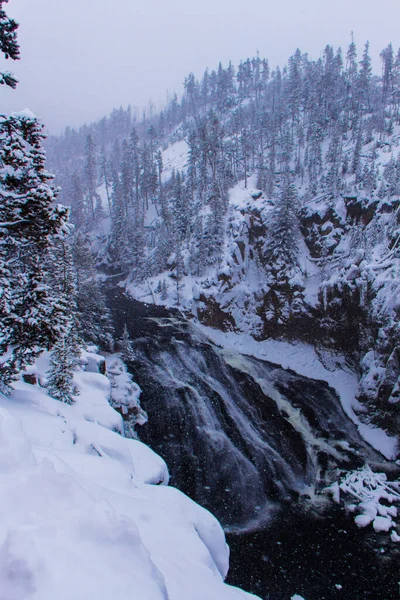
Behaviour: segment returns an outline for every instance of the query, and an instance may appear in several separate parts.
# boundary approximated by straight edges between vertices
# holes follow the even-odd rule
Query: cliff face
[[[257,339],[273,338],[306,341],[321,348],[328,347],[345,354],[352,365],[360,374],[359,399],[365,404],[372,419],[393,433],[399,431],[399,411],[400,337],[399,333],[400,289],[399,232],[400,216],[398,199],[372,199],[358,195],[333,199],[323,198],[306,204],[298,211],[299,225],[296,261],[291,263],[287,256],[281,256],[271,264],[265,247],[273,222],[274,204],[261,196],[256,199],[243,187],[231,194],[230,216],[228,221],[225,262],[212,279],[204,280],[201,292],[191,308],[203,323],[225,330],[231,329],[250,333]]]

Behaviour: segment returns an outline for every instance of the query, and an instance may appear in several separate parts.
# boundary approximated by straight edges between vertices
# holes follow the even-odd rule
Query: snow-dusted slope
[[[255,189],[256,176],[248,177],[246,189],[244,180],[238,182],[229,192],[229,204],[225,219],[225,235],[221,260],[200,275],[192,275],[189,266],[179,281],[179,304],[175,272],[166,271],[144,281],[130,283],[127,288],[131,295],[142,302],[179,306],[201,322],[217,329],[251,335],[258,340],[272,339],[308,342],[318,347],[332,348],[350,357],[359,376],[357,396],[375,422],[396,436],[399,430],[400,364],[399,354],[400,240],[400,202],[397,195],[386,194],[385,189],[388,169],[395,159],[399,161],[400,129],[396,126],[389,150],[376,149],[379,178],[383,191],[371,193],[353,187],[353,175],[343,177],[349,191],[335,197],[324,192],[311,199],[301,185],[301,177],[293,178],[300,193],[304,193],[299,204],[296,258],[292,266],[285,255],[270,259],[268,241],[274,229],[274,209],[277,200]],[[373,150],[369,142],[362,147],[366,155]]]
[[[85,600],[89,598],[123,600],[201,600],[208,599],[231,600],[253,596],[222,583],[228,568],[229,553],[221,527],[214,517],[174,488],[167,487],[168,475],[165,463],[144,444],[121,436],[122,426],[121,417],[109,406],[110,384],[106,376],[93,372],[78,372],[75,380],[81,392],[72,406],[52,400],[40,386],[19,382],[10,397],[0,397],[0,600]],[[38,363],[39,375],[45,376],[47,360],[43,357]]]

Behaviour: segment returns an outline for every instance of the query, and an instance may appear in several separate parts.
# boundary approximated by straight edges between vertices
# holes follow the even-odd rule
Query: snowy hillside
[[[178,307],[203,323],[224,330],[248,333],[261,341],[270,338],[303,341],[344,354],[360,379],[358,393],[366,418],[382,426],[393,435],[399,432],[400,333],[399,329],[400,151],[400,52],[396,55],[391,44],[381,51],[382,76],[373,75],[368,42],[359,53],[353,39],[345,54],[327,44],[317,61],[297,49],[284,68],[271,70],[267,59],[255,58],[205,73],[199,82],[190,73],[180,102],[176,97],[159,114],[140,121],[122,108],[100,122],[51,140],[48,146],[51,165],[64,189],[62,198],[71,208],[71,216],[78,229],[90,235],[100,270],[120,275],[133,297],[145,302]],[[106,210],[95,189],[109,189],[109,206]],[[102,224],[110,219],[111,225],[106,234]]]
[[[175,489],[168,486],[168,470],[162,459],[139,441],[122,437],[123,425],[121,416],[107,404],[111,392],[110,381],[98,372],[79,371],[74,378],[80,392],[72,406],[49,398],[44,388],[19,381],[9,397],[0,396],[0,509],[3,516],[0,532],[0,600],[71,600],[97,599],[178,600],[213,598],[228,599],[254,597],[222,583],[228,568],[229,553],[222,530],[215,518]],[[48,358],[46,354],[28,371],[43,383],[48,365]],[[87,369],[94,371],[99,358],[90,354],[86,356]]]

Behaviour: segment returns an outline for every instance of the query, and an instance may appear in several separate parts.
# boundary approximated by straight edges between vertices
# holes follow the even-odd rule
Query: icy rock
[[[391,540],[396,543],[400,542],[400,537],[394,529],[391,533]]]
[[[357,515],[355,518],[355,522],[358,527],[362,528],[367,526],[374,520],[372,516],[368,514],[360,514],[362,515]]]
[[[394,525],[392,519],[389,517],[384,517],[378,516],[374,519],[373,523],[373,527],[376,532],[388,532],[393,526]]]
[[[37,378],[36,374],[32,373],[24,373],[22,377],[23,381],[31,385],[36,385],[37,383]]]
[[[340,502],[340,488],[338,482],[334,482],[334,483],[325,489],[326,492],[331,494],[334,502],[339,504]]]
[[[358,266],[353,264],[354,265],[351,265],[347,274],[346,278],[348,281],[352,281],[356,279],[361,276],[361,271],[359,267]]]

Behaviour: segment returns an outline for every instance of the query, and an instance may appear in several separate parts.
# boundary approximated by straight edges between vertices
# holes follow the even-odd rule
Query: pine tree
[[[340,181],[339,170],[341,162],[342,150],[342,146],[340,137],[340,127],[338,124],[333,131],[328,150],[326,158],[328,167],[326,179],[326,187],[329,194],[335,196],[338,194]]]
[[[382,90],[383,102],[385,103],[387,99],[389,93],[392,89],[393,83],[393,78],[394,56],[392,44],[389,44],[380,54],[382,62],[382,66],[383,74],[382,78],[383,82]]]
[[[52,268],[50,274],[52,281],[52,289],[55,299],[55,304],[64,318],[59,337],[51,353],[49,378],[47,387],[51,396],[69,404],[73,403],[73,397],[77,392],[73,382],[73,373],[77,365],[80,354],[80,341],[77,333],[78,329],[76,275],[73,263],[72,252],[68,238],[64,237],[54,241],[52,245],[51,260]]]
[[[85,143],[85,164],[84,168],[86,185],[88,193],[88,202],[92,219],[94,222],[96,218],[96,184],[97,176],[96,153],[96,147],[91,134],[88,134]]]
[[[68,210],[55,203],[58,191],[51,183],[53,177],[45,170],[45,153],[42,146],[43,128],[29,111],[8,118],[0,117],[0,329],[0,385],[4,391],[23,368],[32,363],[41,351],[65,340],[66,334],[74,335],[73,290],[69,284],[69,264],[64,253],[56,258],[52,251],[57,243],[64,248],[66,243]],[[0,1],[0,48],[6,59],[19,59],[19,48],[16,36],[17,25],[15,21],[7,18],[2,6],[7,0]],[[0,73],[0,83],[15,88],[17,81],[8,73]],[[57,268],[64,269],[64,281],[60,278],[56,283]],[[73,358],[76,345],[69,345],[69,356]],[[63,373],[68,379],[71,371],[64,368]]]
[[[297,216],[296,214],[298,198],[294,184],[290,180],[290,174],[285,174],[282,184],[280,197],[276,200],[270,223],[270,227],[264,247],[265,259],[270,265],[274,265],[274,269],[279,270],[285,265],[284,270],[299,266],[298,265],[299,241],[300,235]]]
[[[164,279],[163,279],[161,291],[161,293],[160,297],[162,301],[165,301],[167,298],[168,297],[166,280]]]
[[[110,166],[107,160],[106,153],[104,146],[103,146],[101,151],[100,158],[100,169],[103,180],[105,186],[108,205],[109,213],[111,214],[110,186],[111,182]]]
[[[8,17],[3,9],[3,5],[9,1],[7,0],[0,0],[0,50],[6,59],[18,60],[20,58],[19,49],[19,45],[17,39],[17,30],[19,26],[14,19]],[[0,84],[8,86],[15,89],[18,82],[12,74],[8,72],[0,72]]]
[[[63,317],[54,305],[51,291],[47,283],[45,267],[48,256],[51,240],[56,236],[64,234],[68,214],[65,208],[54,204],[58,192],[51,183],[52,177],[45,169],[45,154],[42,147],[43,129],[34,116],[26,112],[8,118],[0,117],[0,224],[0,272],[2,276],[0,298],[0,353],[3,357],[0,366],[0,380],[5,387],[17,376],[18,372],[33,361],[43,348],[49,348],[57,341]]]
[[[49,395],[56,399],[68,404],[72,404],[75,396],[79,393],[73,381],[73,373],[77,364],[76,358],[71,351],[73,343],[71,340],[72,332],[62,335],[55,345],[50,356],[50,368],[47,386]]]
[[[128,329],[126,324],[124,324],[123,332],[117,344],[117,348],[123,359],[125,363],[132,363],[135,359],[135,355],[133,350],[131,341]]]
[[[78,327],[78,331],[81,336],[86,342],[95,344],[104,350],[111,350],[113,346],[113,331],[110,314],[108,309],[99,283],[96,277],[96,271],[93,257],[90,248],[89,238],[79,233],[74,242],[73,249],[73,254],[77,277],[77,305],[78,311],[77,315]]]
[[[67,194],[66,194],[71,208],[70,219],[77,229],[83,228],[87,221],[86,206],[80,178],[77,171],[75,171],[71,178]]]
[[[361,165],[361,153],[363,134],[363,125],[361,121],[357,126],[356,141],[354,148],[353,158],[352,165],[352,171],[356,176],[356,182],[358,183],[360,180],[360,174],[362,166]]]
[[[355,85],[358,71],[357,56],[357,52],[356,45],[354,41],[354,35],[351,31],[351,42],[349,46],[346,58],[347,75],[350,88]]]
[[[118,268],[125,272],[132,268],[134,261],[134,226],[132,222],[131,213],[128,209],[127,200],[123,183],[119,174],[114,173],[112,196],[111,229],[111,242],[110,247],[114,264]]]
[[[359,92],[362,105],[365,110],[370,110],[370,94],[371,96],[370,90],[372,74],[371,59],[369,53],[369,43],[367,40],[364,50],[362,59],[360,63],[359,84]]]

